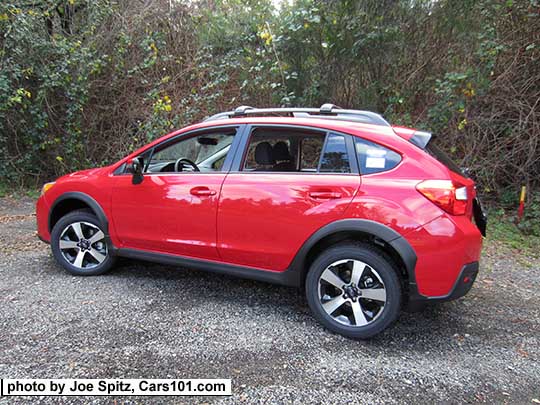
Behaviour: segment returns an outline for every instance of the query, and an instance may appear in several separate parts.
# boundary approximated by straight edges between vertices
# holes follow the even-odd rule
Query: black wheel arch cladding
[[[69,200],[73,200],[81,202],[88,206],[93,212],[99,221],[103,231],[107,237],[109,234],[108,229],[109,222],[106,215],[104,211],[98,202],[93,198],[87,194],[80,192],[66,192],[58,197],[51,206],[48,217],[48,224],[49,232],[51,232],[54,225],[54,218],[53,214],[58,207],[63,203]],[[56,223],[59,219],[61,218],[57,218]]]
[[[302,246],[291,263],[290,269],[299,272],[299,278],[306,265],[306,261],[309,253],[315,245],[326,237],[341,232],[359,232],[376,237],[388,244],[397,252],[403,262],[408,277],[409,287],[416,290],[416,285],[415,270],[417,258],[416,253],[407,240],[401,236],[398,232],[383,224],[374,221],[362,219],[345,219],[335,221],[321,228],[311,235]],[[299,283],[303,282],[299,279]]]

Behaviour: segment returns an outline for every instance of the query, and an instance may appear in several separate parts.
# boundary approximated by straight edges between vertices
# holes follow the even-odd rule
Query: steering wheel
[[[192,167],[194,172],[200,172],[200,170],[196,164],[197,163],[195,163],[189,159],[185,158],[180,158],[175,162],[174,167],[174,171],[176,172],[183,171],[183,163],[186,163]]]

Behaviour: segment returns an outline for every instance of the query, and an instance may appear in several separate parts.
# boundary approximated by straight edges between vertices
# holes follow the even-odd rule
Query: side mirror
[[[132,173],[133,177],[132,178],[132,184],[136,185],[142,183],[143,179],[144,179],[143,172],[143,165],[141,157],[137,157],[132,159],[128,160],[126,167],[126,172],[131,173]]]

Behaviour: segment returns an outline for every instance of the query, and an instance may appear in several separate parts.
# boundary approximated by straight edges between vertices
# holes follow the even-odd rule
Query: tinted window
[[[426,147],[426,151],[449,169],[454,172],[461,175],[465,175],[460,168],[445,152],[435,145],[434,145],[432,140]]]
[[[329,134],[326,142],[324,151],[320,165],[320,172],[329,172],[350,173],[350,168],[349,159],[346,146],[345,137],[341,135],[333,134]]]
[[[376,173],[392,169],[399,164],[401,160],[401,156],[397,153],[387,148],[380,145],[361,138],[355,138],[355,146],[360,167],[361,174],[369,174]]]

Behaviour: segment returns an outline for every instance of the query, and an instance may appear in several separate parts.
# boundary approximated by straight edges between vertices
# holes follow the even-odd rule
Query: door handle
[[[190,190],[190,194],[201,197],[208,196],[212,196],[216,194],[216,190],[212,190],[207,187],[202,186],[200,187],[195,187]]]
[[[336,199],[341,198],[342,194],[338,192],[324,191],[312,191],[314,192],[309,192],[309,196],[315,199]]]

